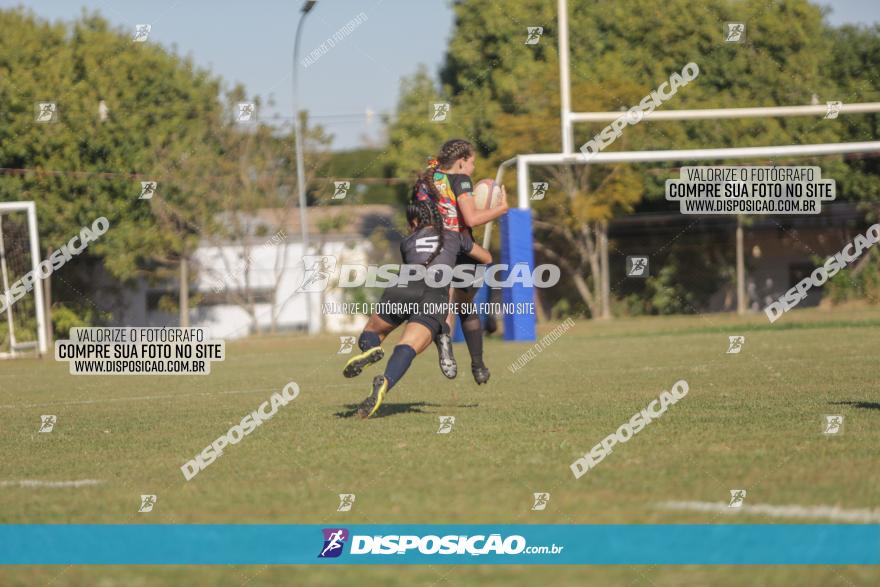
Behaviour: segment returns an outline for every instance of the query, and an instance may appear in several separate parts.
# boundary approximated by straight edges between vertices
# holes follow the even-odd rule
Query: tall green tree
[[[878,101],[880,97],[880,80],[876,74],[880,58],[880,24],[869,27],[846,26],[832,30],[832,58],[826,74],[836,81],[838,86],[837,94],[832,98],[845,103]],[[838,168],[841,180],[838,188],[843,194],[861,202],[874,222],[880,217],[880,158],[857,155],[847,158],[845,168]],[[872,141],[880,137],[880,115],[874,113],[839,117],[834,121],[845,141]]]
[[[394,117],[387,117],[383,120],[388,126],[388,150],[385,160],[393,177],[413,179],[413,174],[423,168],[428,160],[436,155],[442,143],[454,137],[465,137],[470,132],[470,116],[460,108],[460,104],[439,90],[435,81],[431,79],[425,68],[420,68],[417,73],[402,80],[400,96]],[[432,121],[432,105],[436,103],[450,103],[451,107],[446,121]]]
[[[87,257],[100,262],[112,277],[122,281],[149,273],[166,260],[187,250],[181,239],[171,238],[148,200],[140,199],[141,181],[158,181],[157,196],[170,203],[188,199],[187,216],[176,219],[191,233],[212,212],[199,205],[198,186],[178,184],[173,173],[198,161],[211,168],[219,152],[217,132],[223,124],[219,80],[181,58],[151,43],[133,43],[131,32],[112,28],[98,15],[85,14],[73,24],[50,24],[23,10],[0,11],[0,112],[0,166],[8,171],[0,176],[0,200],[34,200],[37,204],[42,246],[56,248],[100,215],[109,218],[111,229],[88,249]],[[55,103],[58,119],[51,123],[35,122],[36,103]],[[94,291],[83,283],[68,298],[90,306]]]
[[[234,123],[235,103],[251,101],[241,86],[226,90],[221,80],[191,62],[155,44],[132,42],[132,31],[113,28],[99,15],[86,13],[73,23],[49,23],[22,9],[0,11],[0,168],[0,200],[33,200],[37,203],[42,246],[56,248],[100,215],[108,217],[111,229],[59,275],[63,298],[83,316],[94,317],[95,282],[89,278],[75,279],[86,265],[102,264],[111,277],[121,282],[139,278],[168,283],[176,278],[179,283],[181,322],[188,316],[189,257],[201,240],[247,238],[231,219],[263,207],[289,210],[296,205],[293,143],[289,127],[274,127],[263,124],[244,126]],[[321,164],[331,138],[319,127],[305,124],[307,183]],[[57,121],[45,124],[35,121],[36,103],[54,103],[57,107]],[[140,199],[142,181],[156,181],[157,190],[151,199]]]

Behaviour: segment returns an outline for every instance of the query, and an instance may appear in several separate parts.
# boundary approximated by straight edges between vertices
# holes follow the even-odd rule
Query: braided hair
[[[462,139],[453,139],[443,143],[437,156],[437,161],[440,168],[450,168],[457,160],[468,158],[474,154],[474,147],[469,141]]]
[[[424,191],[433,202],[439,203],[440,195],[434,184],[434,175],[440,168],[449,168],[460,159],[466,159],[474,154],[474,148],[471,143],[463,139],[452,139],[443,144],[436,158],[429,160],[428,165],[425,170],[418,174],[411,193],[411,200],[416,200],[420,191]]]
[[[431,226],[438,237],[438,246],[424,263],[426,267],[430,265],[439,254],[444,246],[445,236],[445,231],[443,219],[436,204],[432,201],[418,200],[413,200],[407,205],[406,212],[407,220],[410,225],[420,227]]]
[[[426,267],[432,262],[443,248],[445,228],[442,215],[439,210],[441,196],[434,183],[434,175],[440,168],[450,168],[458,159],[468,158],[474,154],[474,146],[465,139],[452,139],[442,145],[436,158],[430,160],[426,169],[419,173],[411,191],[410,203],[407,207],[407,219],[411,224],[416,218],[421,226],[432,225],[439,236],[439,246],[425,263]],[[428,202],[419,200],[418,196],[422,191],[428,195]],[[425,208],[419,204],[429,204]]]

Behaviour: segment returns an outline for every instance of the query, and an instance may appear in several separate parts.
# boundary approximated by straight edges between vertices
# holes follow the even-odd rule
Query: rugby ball
[[[493,207],[499,204],[501,200],[501,189],[493,180],[488,178],[479,180],[473,190],[473,195],[476,209],[481,210]]]

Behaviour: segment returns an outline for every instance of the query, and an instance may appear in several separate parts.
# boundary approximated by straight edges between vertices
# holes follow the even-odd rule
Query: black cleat
[[[490,377],[490,372],[488,368],[484,366],[485,367],[472,367],[472,373],[475,380],[478,385],[487,383]]]
[[[439,356],[439,363],[442,374],[450,379],[454,379],[457,375],[457,364],[454,356],[451,338],[448,333],[443,332],[435,338],[435,343],[437,347]]]
[[[351,358],[346,364],[343,371],[343,375],[348,378],[352,378],[358,376],[362,371],[364,367],[379,361],[384,357],[384,352],[381,347],[374,347]]]
[[[382,375],[378,375],[373,380],[372,386],[373,390],[371,394],[361,403],[358,409],[358,414],[361,419],[367,419],[375,413],[382,404],[388,387],[388,380]]]

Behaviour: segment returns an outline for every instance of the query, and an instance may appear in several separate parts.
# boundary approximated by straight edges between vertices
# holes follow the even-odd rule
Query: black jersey
[[[393,287],[385,289],[380,304],[382,308],[378,313],[379,318],[396,327],[406,321],[415,321],[427,327],[435,335],[443,331],[448,311],[449,287],[431,287],[425,280],[411,281],[404,287]],[[441,265],[447,265],[450,269],[454,266],[459,255],[471,251],[474,243],[469,234],[444,229],[442,247],[440,247],[440,237],[432,226],[427,226],[418,229],[401,242],[400,247],[403,263],[410,265],[425,265],[439,247],[439,252],[427,266],[427,272],[438,271]],[[402,313],[392,311],[393,304],[409,307],[409,311]]]
[[[400,247],[403,263],[407,264],[424,265],[440,246],[440,237],[432,226],[425,226],[415,231],[401,242]],[[474,243],[469,232],[457,232],[449,230],[444,230],[443,245],[440,251],[429,264],[428,268],[440,265],[455,266],[457,257],[461,253],[467,254],[472,250]]]

